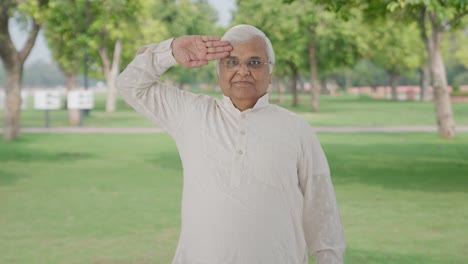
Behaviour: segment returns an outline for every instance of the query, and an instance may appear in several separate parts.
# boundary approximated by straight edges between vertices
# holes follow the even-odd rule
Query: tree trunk
[[[289,64],[291,70],[290,89],[291,92],[293,96],[292,106],[295,107],[298,105],[298,94],[297,87],[298,71],[297,67],[294,62],[291,61],[287,63]]]
[[[79,126],[80,122],[80,109],[68,109],[68,121],[70,126]],[[67,91],[68,92],[75,90],[76,90],[77,73],[64,73],[66,81],[66,85]]]
[[[422,39],[426,46],[428,56],[433,87],[433,92],[437,124],[438,126],[438,132],[441,137],[450,139],[455,137],[455,125],[450,98],[447,88],[447,83],[444,63],[442,58],[440,45],[444,29],[437,21],[437,14],[433,11],[429,12],[424,6],[420,11],[418,22]],[[429,19],[431,26],[431,31],[427,30],[426,24]]]
[[[428,94],[429,88],[431,84],[431,67],[432,61],[431,57],[433,52],[433,44],[428,36],[429,32],[427,28],[428,16],[426,7],[422,7],[419,11],[418,20],[418,25],[420,32],[420,36],[426,48],[427,59],[425,65],[421,66],[421,100],[424,101],[428,99]],[[427,85],[427,87],[424,86]]]
[[[102,60],[107,84],[106,112],[115,112],[116,108],[116,93],[115,80],[119,72],[119,68],[122,48],[122,44],[120,39],[115,42],[114,49],[113,59],[111,65],[110,59],[107,54],[107,50],[103,47],[99,48],[99,53]]]
[[[278,79],[279,91],[279,101],[280,103],[284,103],[285,101],[285,91],[286,89],[284,84],[282,80]]]
[[[112,72],[110,75],[106,76],[107,82],[107,89],[106,108],[106,112],[115,112],[116,108],[116,95],[115,78],[117,77],[117,73]]]
[[[442,58],[440,46],[443,32],[436,27],[433,27],[432,37],[431,39],[433,43],[433,48],[431,56],[431,69],[434,93],[434,101],[439,135],[444,138],[450,139],[455,137],[455,125],[450,97],[447,87],[447,82],[446,77],[445,66]]]
[[[6,98],[4,107],[3,128],[4,131],[3,138],[6,142],[7,141],[13,140],[18,138],[20,134],[20,125],[21,103],[22,100],[21,95],[21,85],[22,65],[17,64],[12,67],[6,69],[6,83],[5,81]]]
[[[430,78],[430,70],[429,63],[426,63],[426,64],[422,66],[419,68],[420,76],[420,100],[423,101],[428,101],[429,99]]]
[[[352,81],[351,70],[348,68],[346,68],[345,71],[345,91],[348,91],[348,87],[349,89],[352,85]]]
[[[397,89],[399,80],[399,74],[398,74],[394,72],[389,72],[389,81],[391,88],[391,96],[392,100],[397,101],[398,99],[398,93]]]
[[[316,47],[314,42],[309,43],[309,56],[310,70],[311,92],[312,95],[311,102],[312,111],[317,112],[319,112],[319,103],[320,87],[318,79],[317,61],[316,56]]]
[[[278,102],[282,102],[281,100],[283,96],[282,94],[282,90],[280,84],[281,81],[279,77],[273,76],[272,79],[271,90],[272,88],[272,95],[273,93],[277,94],[278,98]]]
[[[330,94],[330,90],[328,90],[327,84],[327,80],[325,79],[321,79],[320,82],[320,93],[325,95],[329,95]]]
[[[6,101],[5,101],[3,117],[3,140],[8,141],[13,140],[18,138],[20,134],[21,95],[21,81],[24,63],[34,45],[37,36],[41,26],[33,19],[32,22],[32,29],[28,32],[28,36],[24,45],[20,51],[17,51],[11,37],[8,29],[10,9],[13,2],[8,2],[0,5],[0,58],[2,59],[6,74],[5,85]]]

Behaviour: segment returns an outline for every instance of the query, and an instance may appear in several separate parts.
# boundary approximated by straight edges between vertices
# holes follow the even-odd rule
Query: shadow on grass
[[[27,139],[22,138],[16,142],[4,143],[0,149],[0,186],[14,183],[19,179],[32,175],[30,173],[23,174],[21,171],[30,164],[37,163],[65,163],[78,162],[87,159],[92,159],[96,157],[96,153],[72,151],[54,151],[43,149],[32,148],[24,147],[29,143]]]
[[[168,151],[163,152],[159,152],[155,153],[155,157],[151,157],[153,158],[147,160],[150,164],[154,164],[153,165],[163,169],[182,170],[182,166],[178,152],[175,150],[176,151],[166,152]]]
[[[4,186],[8,185],[13,184],[18,180],[22,178],[27,177],[27,175],[17,172],[13,171],[9,171],[2,169],[0,169],[0,186]]]
[[[373,263],[386,264],[402,264],[400,263],[409,264],[432,263],[462,263],[452,259],[434,259],[430,254],[426,255],[410,255],[396,254],[392,252],[384,252],[368,251],[349,248],[346,252],[345,259],[345,263],[350,264],[360,264]]]
[[[57,152],[41,151],[35,150],[31,151],[23,150],[16,150],[12,151],[2,150],[0,153],[0,162],[16,161],[19,162],[41,162],[45,161],[54,162],[68,162],[80,160],[85,159],[91,159],[95,157],[95,154],[91,153],[83,152],[65,151]]]

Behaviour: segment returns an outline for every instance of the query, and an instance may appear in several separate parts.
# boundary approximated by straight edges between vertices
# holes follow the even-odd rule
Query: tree
[[[455,41],[455,45],[457,46],[453,55],[457,62],[461,64],[466,68],[464,69],[468,69],[468,27],[465,28],[465,29],[459,32],[456,32],[459,34],[455,34],[453,38]]]
[[[18,138],[20,134],[21,95],[21,80],[23,72],[23,65],[33,47],[39,31],[41,27],[42,20],[48,1],[46,0],[27,0],[23,1],[7,0],[3,0],[0,4],[0,57],[3,63],[6,73],[5,89],[6,91],[6,101],[4,111],[3,127],[4,131],[3,139],[8,141]],[[23,47],[18,51],[13,42],[8,28],[10,19],[18,18],[22,19],[25,24],[29,26],[28,37]]]
[[[357,7],[363,9],[368,17],[374,18],[379,16],[393,14],[392,19],[404,19],[417,22],[420,30],[421,37],[426,47],[434,92],[434,101],[439,135],[444,138],[455,138],[455,126],[452,108],[447,85],[447,80],[444,63],[441,53],[441,42],[445,32],[457,28],[462,20],[468,13],[468,0],[447,1],[409,0],[388,0],[384,1],[378,0],[308,0],[312,2],[318,2],[337,12],[341,12],[346,15],[350,14],[347,10],[353,7]],[[294,2],[294,0],[283,0],[287,2]]]
[[[397,101],[397,86],[402,73],[413,70],[422,64],[422,58],[419,51],[423,49],[422,44],[418,36],[418,30],[415,24],[407,24],[405,25],[397,21],[386,19],[383,20],[374,22],[372,25],[373,28],[372,33],[370,55],[370,57],[376,66],[383,68],[387,72],[392,92],[392,99]]]
[[[85,54],[84,50],[86,45],[85,33],[86,19],[85,13],[86,5],[85,1],[57,0],[51,0],[49,4],[50,11],[46,21],[45,30],[45,34],[54,59],[58,64],[61,71],[65,77],[67,91],[71,91],[76,89],[77,77],[83,65]],[[79,124],[80,120],[80,109],[68,109],[69,124],[75,126]]]
[[[186,0],[177,1],[171,0],[160,0],[155,1],[151,9],[154,12],[151,17],[157,17],[160,24],[164,25],[166,33],[161,40],[186,35],[220,35],[223,30],[216,25],[217,19],[217,14],[214,8],[209,4],[207,0],[198,0],[194,1]],[[196,69],[187,70],[180,66],[172,67],[165,77],[170,78],[182,88],[186,87],[186,84],[209,79],[213,80],[216,78],[214,65],[210,64],[209,66]],[[155,42],[154,35],[151,42]]]
[[[97,0],[93,1],[87,1],[88,7],[85,17],[89,25],[85,33],[85,37],[87,45],[87,49],[90,53],[90,56],[101,62],[98,67],[104,75],[107,84],[106,112],[114,112],[116,108],[116,95],[115,80],[120,70],[120,63],[125,52],[123,52],[125,45],[132,47],[136,39],[141,37],[139,26],[139,17],[143,4],[138,0]]]
[[[347,18],[339,16],[335,13],[328,10],[318,2],[316,4],[310,3],[309,10],[304,9],[304,12],[314,12],[318,19],[313,17],[301,16],[304,20],[303,22],[304,26],[308,30],[305,34],[309,39],[309,51],[310,77],[312,85],[312,110],[319,111],[320,78],[328,73],[336,69],[349,67],[355,65],[358,59],[362,58],[369,48],[368,45],[370,35],[366,27],[362,26],[361,10],[357,9],[349,9]],[[292,4],[298,4],[301,2],[297,1]],[[359,28],[359,30],[354,29]]]
[[[307,73],[307,57],[301,55],[307,53],[307,43],[299,27],[296,12],[298,11],[293,9],[294,7],[284,4],[278,0],[267,0],[263,1],[237,1],[237,12],[234,18],[234,23],[247,23],[255,26],[262,30],[267,35],[271,41],[275,52],[275,64],[274,75],[289,80],[289,89],[293,96],[292,106],[296,106],[298,102],[297,82],[301,75]],[[278,78],[273,78],[278,82]]]
[[[366,48],[366,43],[363,39],[364,33],[353,30],[359,22],[360,17],[358,9],[352,11],[353,16],[349,19],[345,20],[326,10],[325,7],[312,1],[298,0],[288,4],[280,0],[272,0],[267,3],[263,1],[238,1],[238,12],[236,16],[236,21],[243,23],[247,22],[257,26],[266,32],[274,42],[277,55],[277,67],[281,73],[289,72],[291,80],[295,80],[298,72],[309,76],[312,87],[312,95],[311,106],[313,111],[319,111],[319,100],[321,76],[334,69],[353,65]],[[282,64],[289,68],[285,71]],[[294,93],[295,88],[291,88]],[[296,84],[291,82],[292,86]]]
[[[442,57],[441,48],[442,39],[446,31],[452,30],[458,26],[462,18],[468,14],[468,0],[448,1],[400,0],[398,1],[394,0],[388,6],[389,11],[395,11],[399,10],[417,21],[420,29],[421,35],[426,47],[429,60],[434,92],[434,100],[436,112],[436,117],[439,135],[444,138],[454,138],[456,134],[455,129],[455,125],[450,97],[448,89],[445,65]]]

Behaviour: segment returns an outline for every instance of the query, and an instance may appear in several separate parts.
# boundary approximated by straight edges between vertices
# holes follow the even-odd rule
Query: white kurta
[[[182,202],[181,233],[173,264],[308,264],[308,251],[318,259],[318,263],[342,263],[345,245],[342,226],[326,158],[312,129],[305,120],[283,108],[268,103],[268,95],[263,96],[252,109],[241,112],[236,109],[229,98],[217,99],[208,96],[189,93],[160,82],[159,78],[168,68],[176,64],[171,51],[171,39],[158,44],[152,44],[140,50],[140,53],[118,77],[117,86],[122,97],[139,112],[169,133],[176,142],[182,162],[184,174],[184,182]]]

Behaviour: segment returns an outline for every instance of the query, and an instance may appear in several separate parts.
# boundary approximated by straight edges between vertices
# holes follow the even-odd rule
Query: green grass
[[[321,96],[320,103],[320,113],[311,112],[310,108],[309,97],[304,96],[303,99],[297,107],[291,107],[289,102],[280,105],[289,108],[293,111],[303,116],[312,124],[316,126],[404,126],[425,125],[436,126],[434,104],[431,102],[421,102],[399,101],[380,100],[367,97],[343,96],[336,97],[326,96]],[[468,104],[464,103],[453,103],[453,109],[456,125],[468,125]]]
[[[171,263],[179,234],[182,169],[175,145],[168,135],[39,135],[25,134],[16,142],[0,142],[0,263]],[[468,263],[468,139],[468,134],[460,134],[456,140],[446,141],[431,133],[409,133],[405,134],[318,134],[329,160],[348,244],[346,263],[381,263],[428,264]]]
[[[292,110],[305,117],[313,126],[401,126],[424,125],[436,126],[434,106],[431,102],[406,102],[402,101],[396,102],[384,100],[377,100],[365,97],[345,96],[336,97],[326,96],[321,96],[321,110],[318,114],[311,112],[309,103],[310,95],[300,95],[301,101],[298,107],[291,108],[291,96],[287,94],[285,103],[279,103],[277,94],[271,94],[271,101]],[[117,111],[113,113],[105,113],[105,96],[97,93],[95,108],[90,115],[84,118],[84,126],[93,127],[151,127],[154,125],[130,108],[119,98]],[[30,107],[22,112],[21,127],[45,127],[45,115],[44,111],[33,110],[31,101]],[[453,103],[453,108],[455,119],[457,125],[468,125],[468,103]],[[63,110],[50,111],[51,127],[60,127],[67,126],[67,112]],[[211,92],[210,94],[220,98],[221,94]]]

